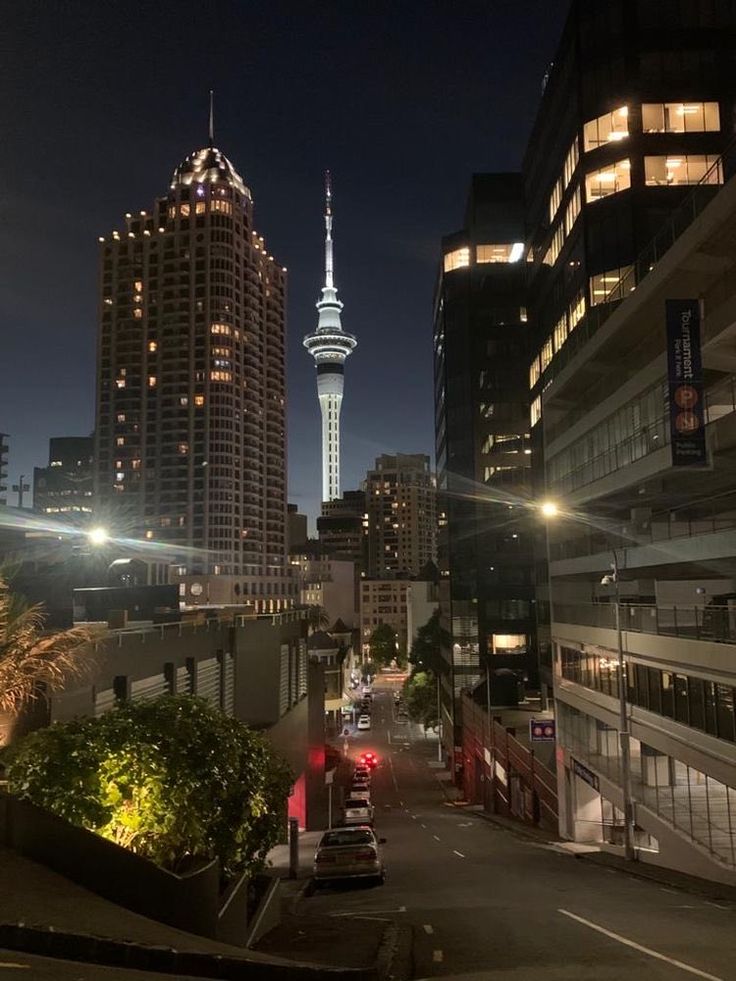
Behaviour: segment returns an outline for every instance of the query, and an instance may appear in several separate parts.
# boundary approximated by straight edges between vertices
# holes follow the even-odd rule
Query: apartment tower
[[[113,533],[166,546],[159,551],[170,563],[185,603],[243,603],[261,612],[279,611],[289,604],[286,552],[285,318],[286,270],[279,265],[254,227],[252,192],[226,156],[213,145],[211,121],[209,144],[188,156],[174,171],[167,193],[156,200],[152,210],[126,214],[123,228],[100,240],[101,290],[96,424],[95,481],[96,507],[101,521],[110,521]]]

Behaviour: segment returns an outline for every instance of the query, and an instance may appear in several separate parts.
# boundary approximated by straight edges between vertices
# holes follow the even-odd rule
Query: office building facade
[[[531,487],[531,450],[526,382],[528,355],[528,326],[525,306],[524,219],[521,176],[516,174],[475,175],[470,188],[464,229],[443,239],[442,258],[434,305],[435,418],[437,473],[440,514],[439,528],[440,608],[451,646],[444,652],[449,669],[443,680],[443,707],[448,747],[453,724],[460,729],[456,713],[460,690],[473,687],[488,672],[493,690],[493,671],[504,669],[516,670],[521,678],[533,676],[536,659],[536,625],[534,605],[533,521],[527,506]]]
[[[101,281],[95,468],[96,509],[101,521],[110,522],[113,532],[164,546],[185,603],[244,603],[261,612],[276,612],[290,603],[286,545],[285,314],[286,275],[253,225],[253,196],[231,162],[211,143],[190,155],[174,171],[167,194],[157,199],[151,212],[127,213],[124,228],[100,240]]]
[[[5,506],[7,503],[6,492],[7,494],[7,459],[9,450],[8,445],[8,434],[0,433],[0,506]]]
[[[92,436],[79,437],[57,437],[49,440],[49,460],[47,468],[34,468],[33,493],[33,507],[37,513],[55,516],[82,526],[89,523],[93,508],[93,458],[94,440]]]

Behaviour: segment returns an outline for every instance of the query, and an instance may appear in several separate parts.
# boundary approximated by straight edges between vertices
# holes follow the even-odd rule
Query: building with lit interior
[[[439,532],[440,608],[451,646],[443,652],[450,668],[442,680],[448,751],[453,725],[459,730],[458,695],[462,689],[474,687],[489,672],[493,693],[493,671],[511,669],[523,679],[535,674],[536,636],[534,597],[533,528],[526,505],[531,489],[531,450],[526,383],[528,356],[528,329],[525,302],[524,223],[522,184],[519,174],[485,174],[472,177],[463,229],[444,238],[434,308],[435,410],[437,478],[441,514]]]
[[[337,297],[333,271],[332,204],[331,178],[328,171],[326,175],[325,237],[325,284],[321,289],[322,296],[316,305],[319,314],[317,329],[304,338],[304,346],[315,359],[317,374],[317,386],[322,422],[322,500],[331,501],[340,496],[340,418],[344,384],[344,362],[357,345],[356,338],[343,330],[341,322],[342,303]]]
[[[33,504],[35,512],[59,517],[81,525],[87,524],[92,513],[93,477],[93,452],[94,440],[92,436],[79,437],[56,437],[49,440],[49,460],[47,468],[34,467],[33,494]]]
[[[125,226],[100,240],[101,291],[96,424],[95,479],[96,514],[117,534],[166,546],[162,553],[173,557],[172,574],[186,603],[243,603],[260,612],[278,611],[290,603],[286,542],[285,317],[286,273],[254,226],[252,192],[233,165],[213,143],[211,132],[209,145],[192,153],[174,170],[167,193],[156,200],[152,210],[125,214]]]
[[[367,524],[367,577],[385,579],[392,576],[415,577],[427,563],[436,561],[437,538],[436,533],[436,483],[427,454],[384,454],[376,458],[374,467],[367,472],[365,484],[365,512]]]

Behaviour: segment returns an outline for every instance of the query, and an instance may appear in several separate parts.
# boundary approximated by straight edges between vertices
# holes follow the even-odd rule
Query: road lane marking
[[[706,901],[704,902],[708,905],[719,909],[728,911],[731,908],[728,906],[719,904],[713,901]]]
[[[422,823],[421,822],[421,827],[424,829],[426,829],[426,824]]]
[[[432,935],[434,932],[433,927],[429,924],[424,924],[423,927],[424,930],[427,935]]]
[[[435,949],[433,952],[433,962],[438,963],[443,962],[443,951],[440,949]]]
[[[580,923],[622,944],[654,958],[670,964],[690,974],[712,981],[724,981],[724,979],[706,972],[637,943],[584,918],[562,908],[558,908],[559,913]]]
[[[29,969],[30,965],[13,962],[0,962],[0,969]]]
[[[465,858],[465,855],[462,853],[454,849],[453,850],[454,854],[462,858]]]
[[[439,836],[435,835],[432,836],[436,839],[435,840],[439,842],[441,840]]]

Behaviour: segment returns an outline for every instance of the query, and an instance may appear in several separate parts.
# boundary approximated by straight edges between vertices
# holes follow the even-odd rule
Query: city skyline
[[[391,10],[391,35],[387,34],[388,16],[344,15],[281,6],[282,19],[256,7],[244,14],[228,3],[206,22],[170,16],[174,8],[165,4],[133,26],[112,11],[48,11],[42,22],[23,12],[13,26],[19,38],[10,70],[15,101],[8,108],[7,166],[9,197],[2,247],[7,273],[0,299],[4,322],[10,325],[0,376],[0,428],[10,435],[9,484],[45,460],[48,437],[88,433],[93,428],[96,237],[109,233],[124,210],[147,207],[169,174],[172,160],[181,159],[206,140],[208,88],[214,88],[217,143],[242,171],[259,202],[260,222],[280,248],[290,279],[288,311],[289,498],[312,518],[319,513],[319,408],[314,397],[314,373],[300,341],[314,323],[314,286],[321,278],[320,196],[313,192],[327,166],[340,176],[340,289],[350,300],[350,330],[362,339],[360,357],[351,368],[350,395],[344,406],[342,487],[356,487],[371,460],[383,452],[433,452],[431,369],[431,294],[438,261],[436,230],[455,223],[467,171],[517,167],[538,100],[541,82],[567,3],[552,4],[532,3],[523,13],[506,6],[492,15],[476,7],[448,20],[442,4],[430,4],[418,25],[409,10]],[[247,44],[246,71],[218,57],[218,38],[225,22]],[[44,404],[23,380],[31,345],[38,385],[46,390]],[[441,52],[454,43],[468,48],[462,72]],[[31,44],[45,68],[40,76],[20,55]],[[183,83],[178,64],[197,58],[201,68]],[[122,89],[116,69],[124,49],[130,81]],[[509,42],[524,28],[524,59]],[[509,94],[500,108],[493,99],[503,80]],[[354,114],[354,100],[368,99],[368,113]],[[490,106],[496,115],[493,128],[484,123]],[[55,42],[60,34],[70,39],[62,52]],[[115,37],[110,54],[103,38]],[[327,56],[333,71],[321,72]],[[412,30],[412,49],[403,41]],[[410,351],[415,367],[405,369]]]

